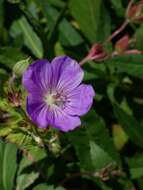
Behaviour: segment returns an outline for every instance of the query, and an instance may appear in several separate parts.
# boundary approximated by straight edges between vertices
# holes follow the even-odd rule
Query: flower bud
[[[100,44],[94,44],[91,49],[87,57],[89,58],[87,59],[99,61],[100,60],[106,57],[107,55],[105,51],[103,50],[103,46]]]
[[[116,51],[120,54],[124,53],[127,49],[128,47],[129,39],[128,35],[123,36],[120,40],[119,40],[116,42],[115,47]]]
[[[14,66],[13,69],[13,73],[17,76],[21,76],[27,68],[29,66],[29,62],[30,58],[28,56],[28,58],[17,62]]]
[[[137,22],[142,22],[143,20],[143,0],[142,0],[137,3],[132,5],[127,11],[127,17],[129,21],[139,23]]]

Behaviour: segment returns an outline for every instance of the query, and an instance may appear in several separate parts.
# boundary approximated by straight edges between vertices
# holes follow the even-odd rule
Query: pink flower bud
[[[134,4],[128,9],[127,13],[127,17],[130,21],[135,22],[142,22],[143,20],[143,0],[138,1],[140,2]]]
[[[94,44],[91,49],[88,55],[87,56],[89,60],[94,60],[99,61],[103,59],[107,56],[107,54],[104,50],[102,45],[100,44]]]
[[[115,47],[116,51],[120,54],[124,53],[127,49],[128,47],[129,39],[128,35],[123,36],[120,40],[119,40],[116,42]]]

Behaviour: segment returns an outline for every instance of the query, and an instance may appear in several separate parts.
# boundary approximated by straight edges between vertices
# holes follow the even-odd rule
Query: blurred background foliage
[[[51,129],[42,131],[31,125],[25,113],[25,99],[26,93],[21,85],[21,75],[24,68],[34,60],[45,57],[50,60],[56,56],[61,55],[67,55],[79,61],[85,57],[94,43],[104,43],[108,36],[120,26],[124,22],[126,9],[129,0],[0,0],[0,135],[1,139],[0,144],[0,190],[94,190],[143,190],[143,54],[137,54],[125,55],[123,52],[116,56],[110,57],[100,62],[90,61],[82,65],[85,72],[84,82],[93,85],[96,92],[96,95],[92,109],[86,116],[82,117],[82,126],[74,131],[65,134]],[[110,42],[106,44],[106,51],[110,53],[115,51],[115,46],[119,39],[128,34],[129,38],[129,49],[137,49],[143,52],[143,25],[140,23],[129,23],[129,25],[117,36]],[[15,79],[15,83],[11,87],[11,82]],[[14,95],[11,91],[10,88],[14,89]]]

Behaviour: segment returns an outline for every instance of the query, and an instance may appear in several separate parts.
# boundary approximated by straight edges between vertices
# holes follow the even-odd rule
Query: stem
[[[128,24],[130,22],[127,20],[125,20],[123,24],[114,32],[107,38],[106,42],[110,42],[113,38],[123,31]]]
[[[128,24],[130,22],[127,20],[126,19],[123,23],[116,31],[111,34],[103,44],[106,42],[110,42],[113,38],[123,31]],[[86,57],[82,59],[79,63],[80,66],[83,66],[85,62],[87,62],[89,59],[89,55],[86,56]],[[90,52],[92,48],[91,46],[91,49],[88,51]]]
[[[86,56],[86,57],[82,59],[79,63],[80,66],[83,66],[85,62],[89,61],[88,60],[88,56]]]

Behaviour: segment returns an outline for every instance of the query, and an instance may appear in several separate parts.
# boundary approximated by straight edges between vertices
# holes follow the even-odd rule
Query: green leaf
[[[65,55],[65,54],[64,50],[62,46],[58,41],[55,45],[54,49],[55,53],[56,56]]]
[[[98,34],[98,28],[100,20],[101,11],[101,7],[102,1],[100,0],[70,0],[69,6],[71,13],[75,19],[78,23],[82,31],[90,42],[95,42],[97,38]]]
[[[139,154],[138,152],[138,154],[132,157],[133,158],[128,158],[126,159],[128,164],[130,174],[132,179],[134,179],[139,178],[143,176],[143,154]]]
[[[98,42],[103,42],[107,39],[111,32],[111,19],[109,15],[109,13],[106,9],[106,8],[102,2],[100,10],[100,14],[99,23],[97,29],[97,35],[95,39]],[[108,46],[106,43],[105,46],[107,49],[110,48],[111,48],[109,43]]]
[[[63,19],[59,25],[60,37],[61,44],[63,44],[65,46],[75,46],[81,44],[83,41],[80,35],[79,34],[74,28],[71,24],[70,22],[69,22],[65,19]]]
[[[91,158],[90,148],[91,148],[89,143],[89,139],[86,133],[86,130],[82,128],[80,129],[79,129],[75,131],[71,132],[68,134],[67,134],[69,139],[71,143],[74,147],[78,158],[80,162],[80,167],[81,169],[90,170],[94,170]]]
[[[66,190],[64,188],[60,187],[54,188],[54,186],[52,185],[48,186],[50,185],[42,184],[40,184],[38,185],[31,190]]]
[[[28,150],[26,150],[28,154],[29,155],[25,156],[24,155],[21,161],[19,166],[18,175],[20,175],[24,169],[28,167],[32,164],[34,163],[32,162],[38,162],[43,159],[46,158],[47,155],[45,149],[37,146],[32,146],[30,147],[32,148],[28,147]],[[28,156],[31,157],[31,160],[27,158],[29,157]]]
[[[31,190],[54,190],[53,186],[49,186],[45,184],[40,184],[38,185]]]
[[[31,51],[37,58],[42,58],[43,56],[43,50],[42,43],[40,39],[36,33],[35,33],[33,29],[24,16],[23,17],[15,21],[14,22],[11,27],[11,31],[10,32],[13,37],[15,37],[20,34],[22,33],[24,38],[24,43]]]
[[[61,0],[51,0],[47,1],[52,5],[55,6],[59,8],[63,8],[65,5],[65,3]]]
[[[120,125],[114,125],[112,126],[113,140],[115,145],[118,150],[121,150],[127,142],[128,141],[128,137],[124,131],[121,127]]]
[[[116,116],[120,124],[123,128],[124,130],[132,141],[134,143],[138,146],[142,147],[143,149],[143,128],[140,124],[133,116],[128,114],[116,104],[115,103],[113,104],[114,108],[115,116]]]
[[[14,183],[14,179],[16,171],[17,165],[16,161],[17,157],[16,159],[17,150],[16,146],[12,144],[6,144],[1,141],[0,142],[0,172],[1,170],[0,175],[0,186],[1,190],[12,190],[13,188]]]
[[[83,125],[84,127],[74,131],[68,134],[68,136],[71,142],[75,148],[77,155],[79,159],[81,168],[87,170],[92,170],[92,171],[104,168],[105,167],[110,164],[120,163],[120,160],[112,141],[110,137],[109,136],[108,131],[106,130],[104,121],[98,116],[96,115],[94,111],[91,111],[88,115],[84,117],[83,121]]]
[[[89,62],[87,66],[86,64],[84,67],[84,81],[93,80],[100,78],[105,78],[106,74],[106,72],[105,65],[103,64],[99,64],[101,65],[94,63],[96,62]]]
[[[101,168],[105,166],[110,163],[114,162],[119,163],[120,161],[118,153],[116,151],[111,138],[109,135],[108,131],[106,128],[104,120],[96,114],[94,113],[96,112],[90,112],[90,114],[85,116],[83,124],[83,126],[85,121],[85,125],[88,136],[90,140],[90,143],[93,143],[93,141],[95,145],[94,145],[93,149],[94,150],[94,146],[97,149],[97,152],[93,150],[93,158],[94,158],[93,161],[95,168]],[[96,159],[96,164],[95,162]],[[96,123],[95,121],[96,119]]]
[[[17,183],[16,190],[23,190],[30,186],[38,177],[39,175],[39,173],[31,172],[32,173],[21,174],[21,175],[17,177]]]
[[[118,56],[107,61],[106,62],[106,63],[110,69],[114,72],[119,73],[126,73],[132,76],[140,78],[143,78],[143,55],[125,55],[123,56]]]

